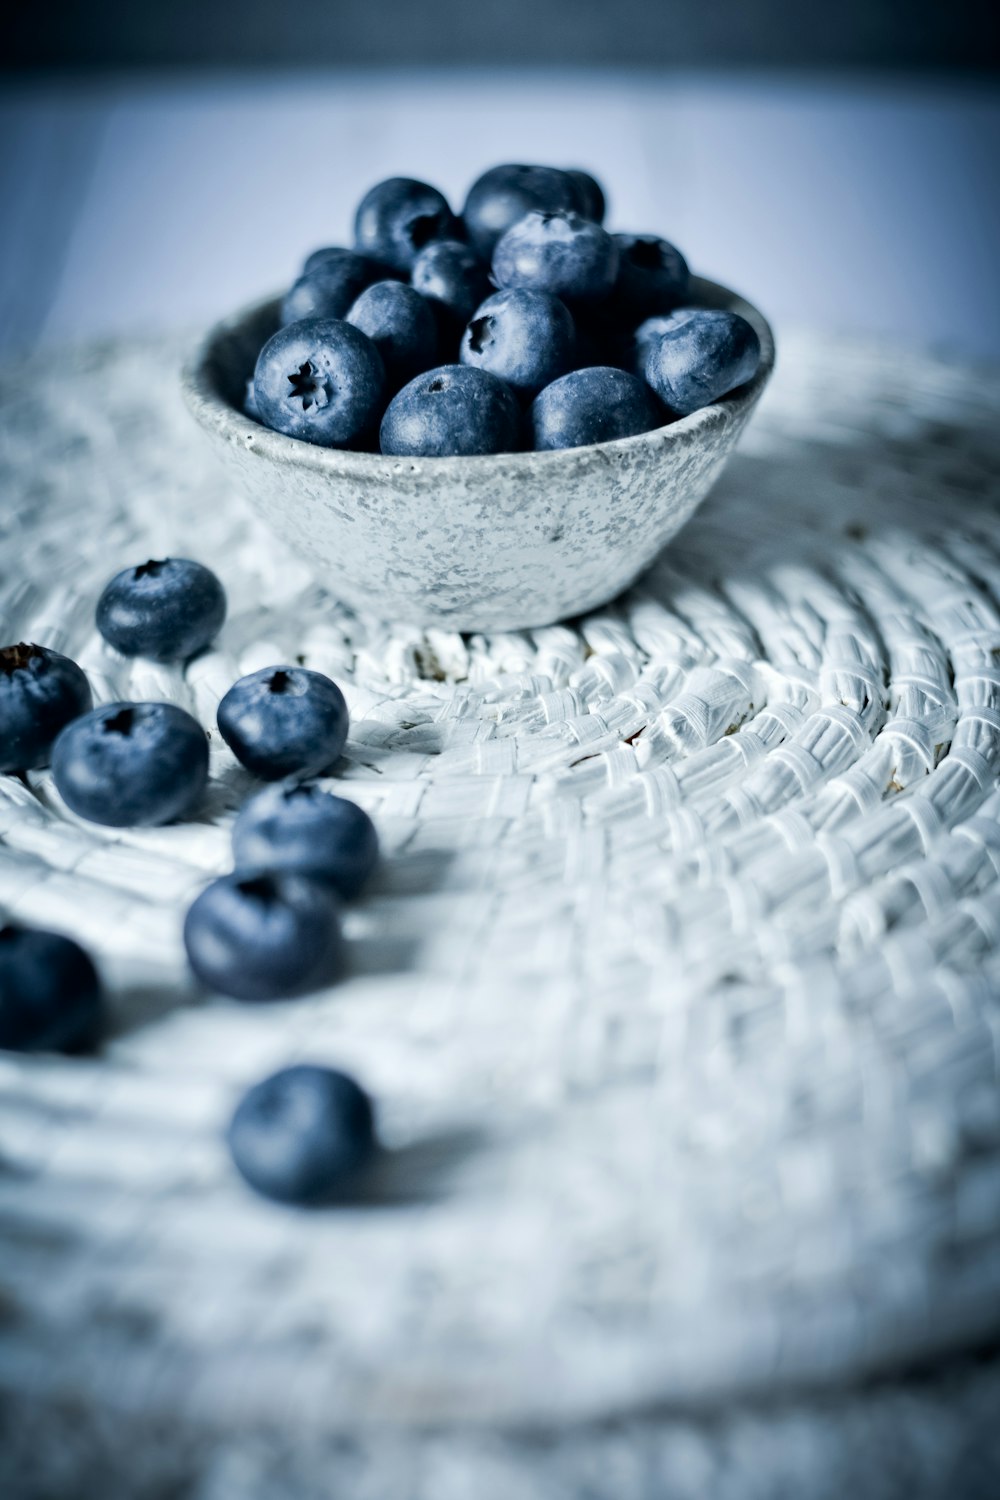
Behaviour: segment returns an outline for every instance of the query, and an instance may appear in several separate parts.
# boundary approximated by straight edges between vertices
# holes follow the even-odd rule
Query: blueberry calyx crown
[[[159,560],[149,559],[146,563],[136,566],[133,571],[133,576],[136,581],[145,577],[157,577],[162,569],[167,565],[170,559],[163,559]]]
[[[264,905],[270,905],[280,900],[280,891],[273,877],[268,874],[256,875],[236,882],[235,889],[243,895]]]
[[[637,267],[641,269],[657,269],[662,263],[662,255],[659,242],[655,237],[639,237],[634,242],[625,252],[629,260]]]
[[[316,368],[311,361],[307,360],[296,371],[287,376],[292,389],[289,399],[301,399],[303,411],[308,411],[314,407],[318,409],[328,405],[333,395],[332,382]]]
[[[473,320],[469,326],[469,346],[472,352],[479,354],[483,353],[486,347],[493,342],[492,333],[494,319],[488,315],[484,315]]]
[[[426,388],[427,393],[440,393],[446,389],[446,383],[443,377],[438,376],[434,378]]]
[[[293,685],[291,675],[285,669],[279,669],[272,674],[268,681],[268,691],[273,694],[284,694],[290,690]]]
[[[406,234],[413,248],[417,250],[421,249],[433,240],[439,238],[442,231],[447,228],[443,213],[419,215],[413,218],[406,226]]]
[[[15,671],[27,669],[33,660],[45,659],[45,649],[33,643],[20,642],[0,650],[0,672],[11,677]]]
[[[127,737],[131,735],[134,726],[135,712],[132,707],[125,707],[112,717],[105,720],[102,727],[104,733],[114,733]]]

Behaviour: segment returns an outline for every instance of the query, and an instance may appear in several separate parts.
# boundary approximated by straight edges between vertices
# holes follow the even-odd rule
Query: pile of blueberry
[[[602,225],[606,203],[599,183],[584,171],[512,164],[493,167],[472,183],[459,218],[435,187],[401,176],[377,183],[362,199],[355,216],[354,247],[314,250],[281,305],[281,326],[261,349],[247,389],[246,413],[264,425],[292,437],[332,448],[428,457],[568,448],[640,434],[708,405],[754,377],[761,356],[757,334],[747,321],[733,312],[690,306],[690,272],[681,251],[657,235],[611,234]]]
[[[240,1000],[261,1001],[297,995],[337,978],[345,963],[340,905],[358,894],[378,860],[378,839],[372,822],[358,805],[325,791],[314,780],[341,755],[348,733],[348,706],[335,682],[302,666],[278,665],[240,678],[218,704],[218,730],[242,765],[269,785],[244,804],[232,830],[234,872],[211,882],[192,903],[184,923],[184,942],[193,972],[207,987]],[[56,788],[68,808],[84,819],[115,828],[164,824],[190,814],[202,800],[210,767],[207,734],[192,716],[169,702],[115,702],[94,708],[90,683],[79,665],[47,647],[22,642],[0,650],[0,774],[21,774],[50,764]],[[333,1069],[301,1066],[276,1074],[251,1090],[236,1111],[228,1137],[233,1158],[242,1175],[263,1194],[288,1201],[315,1201],[342,1192],[375,1149],[372,1105],[357,1083]],[[69,936],[10,924],[0,926],[0,1049],[77,1051],[93,1046],[101,1036],[104,1008],[100,980],[90,957]],[[97,603],[96,622],[106,641],[121,654],[164,662],[185,662],[211,644],[226,618],[226,594],[213,572],[191,559],[164,559],[125,569],[110,581]]]

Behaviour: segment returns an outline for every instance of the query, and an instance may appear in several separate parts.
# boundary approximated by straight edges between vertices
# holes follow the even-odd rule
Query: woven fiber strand
[[[391,629],[350,616],[230,495],[176,398],[177,345],[120,342],[28,359],[0,375],[0,463],[4,492],[0,635],[44,642],[79,659],[100,697],[170,698],[213,726],[217,699],[241,672],[296,658],[342,683],[352,714],[351,738],[332,784],[375,816],[386,856],[369,894],[348,916],[352,977],[333,991],[285,1005],[243,1006],[199,996],[186,973],[179,930],[185,906],[207,878],[228,868],[231,815],[253,784],[213,733],[211,795],[197,820],[163,829],[110,831],[82,824],[61,805],[47,772],[0,780],[0,910],[76,934],[95,954],[112,992],[115,1035],[97,1059],[4,1059],[0,1384],[69,1410],[318,1434],[375,1422],[555,1422],[667,1403],[679,1408],[851,1380],[1000,1331],[1000,881],[1000,426],[1000,377],[932,359],[807,337],[787,340],[772,388],[716,492],[654,569],[614,607],[559,627],[488,638]],[[302,1057],[348,1066],[378,1097],[387,1152],[364,1203],[301,1215],[256,1201],[234,1177],[220,1134],[239,1091],[272,1068]],[[99,587],[119,566],[167,553],[197,556],[222,574],[232,609],[217,649],[182,670],[117,659],[94,634]]]

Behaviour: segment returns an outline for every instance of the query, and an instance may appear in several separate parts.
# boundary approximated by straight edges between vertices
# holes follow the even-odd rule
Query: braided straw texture
[[[213,785],[197,820],[161,829],[113,831],[83,824],[63,808],[47,772],[0,780],[0,913],[74,933],[96,955],[112,996],[113,1035],[98,1058],[2,1060],[0,1385],[83,1412],[162,1413],[172,1421],[325,1433],[366,1423],[555,1423],[667,1403],[694,1411],[735,1395],[804,1391],[961,1348],[1000,1328],[1000,791],[1000,377],[845,341],[788,339],[771,389],[717,490],[653,570],[612,608],[553,628],[488,638],[391,629],[349,615],[230,494],[176,397],[176,345],[116,343],[24,361],[1,374],[0,636],[46,643],[81,661],[99,697],[170,698],[213,727],[217,699],[240,673],[295,658],[342,683],[353,716],[350,743],[331,783],[374,815],[386,856],[368,895],[347,916],[353,972],[340,987],[300,1002],[246,1007],[197,993],[179,939],[184,908],[206,879],[228,868],[230,819],[253,785],[212,732]],[[241,1088],[298,1057],[352,1069],[377,1097],[386,1152],[363,1203],[299,1215],[256,1200],[234,1176],[220,1135]],[[94,634],[99,587],[120,566],[167,553],[197,556],[223,576],[231,613],[217,649],[182,670],[117,659]]]

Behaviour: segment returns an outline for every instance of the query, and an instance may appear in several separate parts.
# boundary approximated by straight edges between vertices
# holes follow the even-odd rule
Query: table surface
[[[1000,359],[1000,286],[995,271],[1000,245],[1000,98],[987,85],[724,75],[588,73],[372,73],[184,76],[7,86],[0,103],[0,346],[16,347],[92,334],[193,325],[288,282],[309,249],[348,237],[354,204],[373,181],[391,174],[414,174],[439,183],[457,203],[478,171],[499,160],[550,160],[590,166],[607,184],[615,227],[661,232],[682,246],[697,271],[748,294],[781,329],[791,321]]]

